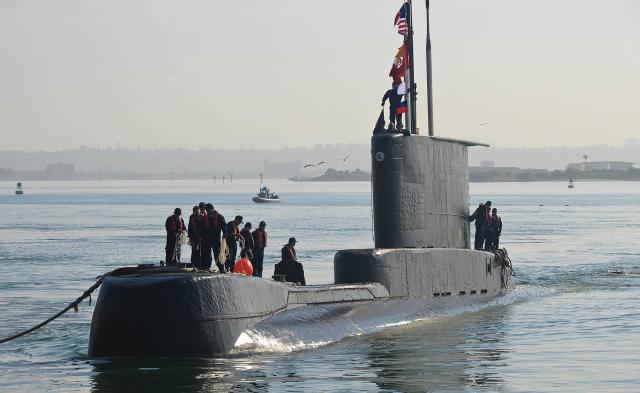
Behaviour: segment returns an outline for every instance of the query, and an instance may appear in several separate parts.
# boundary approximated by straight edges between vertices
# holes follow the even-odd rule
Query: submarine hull
[[[315,341],[337,336],[331,330],[340,322],[348,321],[343,335],[373,332],[382,325],[422,316],[456,306],[480,305],[514,288],[513,278],[492,253],[468,250],[442,249],[368,249],[364,250],[342,250],[334,257],[335,284],[299,286],[261,278],[232,274],[198,273],[185,269],[181,272],[173,272],[168,268],[153,269],[145,273],[105,278],[93,316],[89,347],[89,356],[100,357],[214,357],[230,354],[242,332],[267,332],[278,338],[285,338],[289,334]]]
[[[89,355],[99,357],[142,356],[213,356],[229,353],[242,330],[286,307],[287,290],[284,284],[266,280],[259,280],[239,275],[185,273],[163,273],[163,269],[158,269],[156,274],[149,274],[105,277],[93,315],[89,346]]]

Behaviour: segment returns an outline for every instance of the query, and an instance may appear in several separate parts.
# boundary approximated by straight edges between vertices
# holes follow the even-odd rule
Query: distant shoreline
[[[481,171],[475,170],[470,170],[469,177],[469,181],[474,183],[491,182],[525,182],[568,181],[572,179],[575,181],[587,180],[594,181],[640,181],[640,169],[633,168],[623,171],[607,170],[580,171],[572,169],[551,171],[535,169],[519,169],[516,171],[486,168]]]
[[[367,172],[357,169],[353,171],[349,171],[345,170],[344,171],[336,170],[331,168],[326,170],[324,174],[316,177],[307,178],[303,177],[297,177],[289,178],[289,180],[296,182],[322,182],[345,181],[371,181],[371,173]]]
[[[624,171],[607,170],[603,171],[591,171],[559,170],[551,171],[535,169],[522,169],[515,172],[488,168],[482,171],[469,170],[469,183],[508,182],[567,182],[571,179],[577,182],[582,181],[640,181],[640,169],[634,168]],[[35,173],[13,173],[8,176],[0,176],[0,181],[12,182],[27,181],[74,181],[129,180],[209,180],[216,183],[223,184],[223,177],[219,175],[215,176],[210,173],[105,173],[76,173],[71,176],[61,177],[49,177],[42,173]],[[287,178],[294,182],[333,182],[348,181],[367,182],[371,180],[371,174],[362,170],[348,171],[342,171],[329,168],[324,174],[313,177],[304,177],[300,176]],[[240,175],[232,177],[225,176],[224,183],[230,183],[234,180],[256,179],[258,176],[248,175]],[[286,177],[265,177],[265,179],[283,179]]]

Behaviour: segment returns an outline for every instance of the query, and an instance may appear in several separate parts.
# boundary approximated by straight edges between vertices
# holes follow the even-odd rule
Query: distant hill
[[[76,178],[91,173],[106,177],[113,173],[119,176],[136,176],[154,174],[176,175],[181,173],[198,174],[202,176],[219,176],[233,174],[237,177],[252,177],[262,173],[267,177],[278,177],[273,167],[299,162],[303,165],[324,161],[337,171],[370,171],[371,165],[370,144],[329,144],[310,147],[283,147],[279,149],[227,149],[213,148],[191,149],[130,149],[87,147],[57,151],[0,151],[0,166],[8,178],[12,172],[44,171],[48,165],[59,162],[73,165]],[[528,148],[475,147],[469,148],[469,166],[478,166],[483,161],[492,161],[499,167],[537,168],[551,170],[564,170],[567,164],[583,161],[582,155],[588,155],[589,161],[640,161],[640,139],[627,140],[623,147],[604,146]],[[308,167],[297,176],[312,177],[323,175],[320,168]],[[264,169],[271,169],[275,172],[271,175]]]
[[[337,181],[371,181],[371,174],[357,169],[351,172],[346,170],[343,171],[330,168],[326,170],[324,174],[316,177],[307,178],[295,177],[289,180],[296,181],[308,181],[312,182]]]

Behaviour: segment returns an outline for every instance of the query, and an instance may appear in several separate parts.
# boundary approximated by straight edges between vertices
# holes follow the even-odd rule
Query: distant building
[[[481,166],[473,166],[469,167],[469,173],[488,173],[511,174],[509,175],[517,174],[523,172],[522,168],[514,167],[506,167],[484,166],[481,162]],[[483,161],[483,163],[485,162],[487,161]]]
[[[295,177],[300,174],[301,165],[301,161],[281,162],[276,162],[265,160],[263,163],[263,172],[265,177],[277,177],[284,178]]]
[[[594,162],[589,162],[571,163],[567,165],[567,169],[571,169],[579,171],[601,171],[605,170],[620,171],[625,171],[633,167],[634,163],[630,162],[612,161],[598,161],[600,162],[592,161]]]
[[[74,174],[74,164],[68,164],[60,162],[50,164],[46,166],[46,172],[47,178],[52,179],[69,179],[73,178]]]
[[[489,168],[493,168],[495,167],[495,163],[494,161],[486,160],[485,161],[481,161],[480,164],[481,167]]]

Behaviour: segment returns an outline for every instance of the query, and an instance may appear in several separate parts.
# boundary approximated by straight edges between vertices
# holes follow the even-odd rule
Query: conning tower
[[[334,258],[335,283],[377,282],[385,286],[391,297],[431,297],[455,294],[498,293],[505,289],[498,274],[494,274],[495,257],[492,253],[470,249],[468,190],[468,166],[467,161],[468,147],[482,144],[465,141],[428,136],[383,133],[374,135],[371,140],[373,209],[375,249],[345,250],[338,251]]]
[[[413,135],[407,136],[399,134],[377,134],[371,138],[374,232],[375,248],[469,248],[470,244],[468,196],[469,198],[467,152],[469,146],[480,145],[476,143],[443,138]]]

